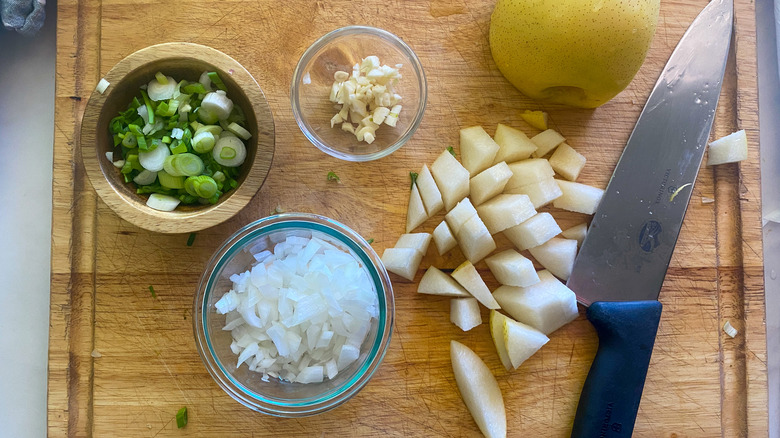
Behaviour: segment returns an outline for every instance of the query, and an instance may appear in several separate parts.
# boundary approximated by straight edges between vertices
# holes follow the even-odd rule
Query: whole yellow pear
[[[579,107],[592,108],[602,105],[623,90],[631,81],[644,61],[656,28],[661,0],[498,0],[491,18],[489,37],[493,57],[500,71],[516,87],[530,98]]]

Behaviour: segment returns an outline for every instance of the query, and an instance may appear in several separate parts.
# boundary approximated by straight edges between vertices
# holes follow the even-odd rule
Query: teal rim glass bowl
[[[366,385],[378,368],[388,348],[394,321],[394,299],[390,279],[380,259],[365,239],[345,225],[323,216],[300,213],[291,213],[268,217],[249,224],[227,239],[211,258],[201,278],[194,301],[193,322],[196,345],[201,358],[212,377],[221,388],[237,401],[255,411],[282,417],[299,417],[313,415],[333,409],[350,399]],[[267,381],[262,381],[262,373],[250,371],[245,364],[236,369],[237,355],[230,350],[231,332],[222,330],[226,317],[217,313],[214,304],[233,286],[229,278],[232,274],[244,272],[255,263],[254,254],[266,249],[273,250],[273,243],[292,235],[307,237],[313,235],[324,239],[351,253],[364,267],[377,292],[379,316],[373,320],[368,334],[361,347],[359,358],[331,380],[327,379],[320,383],[292,383],[272,378]]]
[[[294,70],[290,91],[291,105],[295,119],[302,132],[311,143],[324,152],[339,159],[358,162],[374,160],[384,157],[399,149],[412,137],[422,121],[427,99],[427,82],[421,62],[412,49],[396,35],[378,28],[363,26],[348,26],[331,31],[314,42],[303,54]],[[370,144],[357,140],[355,135],[344,131],[338,126],[331,128],[330,120],[338,111],[329,99],[335,72],[340,71],[352,72],[353,65],[370,55],[376,55],[382,64],[390,66],[402,65],[399,71],[402,76],[394,90],[400,95],[402,108],[396,127],[381,125],[376,132],[376,139]]]

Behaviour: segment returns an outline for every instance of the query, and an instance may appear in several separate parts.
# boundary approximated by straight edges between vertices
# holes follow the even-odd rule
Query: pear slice
[[[487,366],[471,349],[453,339],[450,346],[451,350],[451,361],[456,382],[462,398],[465,404],[484,436],[488,438],[505,438],[507,433],[505,408],[503,398],[497,381]]]
[[[473,175],[477,174],[488,168],[492,163],[500,147],[481,126],[475,126],[466,128],[460,130],[460,148],[463,166]]]
[[[553,177],[555,173],[547,159],[535,158],[519,161],[508,165],[513,174],[505,187],[507,190],[539,182]]]
[[[425,222],[428,217],[423,204],[417,185],[416,184],[412,186],[407,212],[406,233],[410,232]]]
[[[587,233],[588,227],[587,223],[581,223],[571,227],[561,232],[561,236],[565,238],[570,239],[577,240],[578,246],[581,246]]]
[[[462,286],[475,298],[489,309],[499,309],[500,307],[493,297],[480,275],[472,263],[467,260],[457,267],[452,273],[452,277]]]
[[[508,165],[502,161],[483,171],[470,179],[470,197],[474,205],[478,205],[488,200],[501,193],[504,189],[507,183],[513,174]]]
[[[418,293],[443,296],[456,297],[472,297],[457,281],[455,281],[452,277],[431,265],[421,279],[417,289]]]
[[[548,115],[546,112],[535,110],[537,111],[526,110],[520,114],[524,121],[533,127],[542,131],[548,129]]]
[[[408,233],[400,236],[393,247],[398,248],[411,248],[418,251],[424,255],[427,253],[427,249],[431,241],[432,237],[430,233]]]
[[[748,147],[746,134],[743,129],[709,143],[707,166],[717,165],[742,161],[748,159]]]
[[[441,194],[445,209],[448,211],[454,207],[459,201],[469,195],[469,182],[470,176],[469,171],[464,168],[451,153],[445,150],[439,156],[431,165],[430,170]]]
[[[561,189],[553,177],[549,177],[540,181],[511,189],[505,189],[505,193],[516,194],[526,194],[530,199],[535,209],[538,209],[554,201],[562,195]]]
[[[482,323],[479,305],[478,301],[473,298],[454,298],[451,300],[450,313],[450,319],[452,323],[464,331],[468,331]]]
[[[529,249],[529,251],[534,258],[554,275],[563,280],[568,280],[573,267],[577,252],[577,240],[558,238],[556,237],[539,246]]]
[[[492,339],[493,339],[496,350],[501,362],[507,370],[512,370],[512,364],[507,351],[503,334],[504,330],[505,321],[507,317],[495,310],[490,310],[489,326]]]
[[[386,248],[381,258],[384,265],[387,270],[400,276],[408,280],[412,281],[419,267],[423,254],[412,248]]]
[[[520,130],[498,123],[493,140],[500,146],[500,148],[494,160],[494,164],[502,161],[509,163],[529,158],[538,147]]]
[[[428,216],[432,216],[442,209],[444,205],[441,194],[431,173],[427,165],[428,164],[423,164],[416,181],[424,206]]]
[[[464,198],[444,216],[445,220],[449,226],[453,234],[457,236],[462,225],[474,216],[477,215],[477,211],[472,204],[469,198]]]
[[[543,333],[529,326],[513,320],[507,317],[504,321],[504,328],[503,332],[504,342],[512,367],[516,369],[549,341],[549,338]]]
[[[487,228],[478,215],[475,214],[467,221],[462,225],[457,234],[457,241],[463,253],[470,262],[477,263],[496,249],[496,244]]]
[[[594,214],[604,194],[604,190],[584,184],[561,180],[556,181],[562,193],[560,197],[556,198],[553,202],[554,207],[570,211],[587,214]]]
[[[495,234],[506,229],[520,224],[534,216],[537,213],[529,197],[523,194],[501,194],[477,207],[477,213],[484,222],[491,234]]]
[[[456,246],[457,246],[457,241],[455,238],[446,222],[442,221],[433,231],[433,239],[439,254],[443,255],[448,252]]]
[[[528,325],[548,335],[578,317],[578,308],[575,294],[548,271],[543,270],[538,273],[540,281],[532,286],[524,287],[501,286],[494,293],[495,298],[509,315],[518,321]]]
[[[504,235],[521,251],[541,245],[558,235],[561,231],[559,226],[551,214],[547,212],[543,212],[537,214],[519,225],[504,230]]]
[[[516,251],[511,249],[508,249],[485,259],[486,263],[496,279],[500,284],[521,287],[526,287],[538,283],[540,279],[534,268],[532,261]]]
[[[533,154],[534,157],[542,157],[554,149],[559,145],[565,141],[565,138],[558,132],[552,129],[548,129],[531,138],[532,142],[537,145],[537,149]]]
[[[558,146],[550,158],[549,163],[554,170],[565,178],[570,181],[576,180],[580,173],[586,162],[586,158],[564,142]]]

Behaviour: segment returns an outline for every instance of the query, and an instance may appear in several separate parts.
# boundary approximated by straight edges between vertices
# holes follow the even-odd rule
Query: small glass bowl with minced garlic
[[[384,157],[399,149],[410,139],[420,124],[425,109],[427,96],[427,83],[421,63],[414,51],[396,35],[381,29],[363,26],[348,26],[330,32],[315,41],[303,54],[294,72],[291,87],[291,103],[294,116],[303,134],[318,148],[329,155],[348,161],[369,161]],[[359,96],[357,101],[354,96],[338,95],[340,86],[352,80],[377,94],[376,98]],[[378,95],[388,92],[383,102]],[[371,77],[379,77],[375,82]]]

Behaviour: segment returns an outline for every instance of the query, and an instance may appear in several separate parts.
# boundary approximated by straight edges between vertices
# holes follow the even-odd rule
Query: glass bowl
[[[323,216],[299,213],[291,213],[268,217],[249,224],[227,239],[211,258],[201,278],[194,302],[193,323],[197,349],[207,369],[218,385],[232,397],[249,408],[266,414],[283,417],[299,417],[317,414],[335,408],[350,399],[366,385],[379,366],[388,348],[394,320],[394,299],[390,279],[379,257],[362,237],[344,225]],[[223,330],[227,317],[217,313],[214,305],[232,286],[229,276],[243,272],[257,263],[253,255],[266,249],[273,251],[274,244],[292,235],[304,237],[316,236],[333,244],[350,253],[363,266],[377,293],[379,316],[372,320],[370,329],[360,349],[359,358],[337,374],[333,380],[327,379],[320,383],[293,383],[274,378],[263,380],[263,373],[250,371],[246,364],[236,368],[237,356],[231,350],[232,337],[230,331]]]
[[[305,51],[294,71],[290,92],[293,114],[304,135],[320,150],[335,157],[349,161],[366,161],[378,159],[388,155],[401,147],[414,133],[422,120],[427,98],[427,83],[421,63],[411,48],[398,37],[382,29],[362,26],[348,26],[333,31],[320,38]],[[338,111],[329,98],[335,72],[340,71],[352,72],[353,65],[370,55],[376,55],[381,63],[392,67],[401,64],[399,71],[402,76],[395,87],[396,93],[400,95],[402,108],[396,127],[382,124],[376,133],[376,139],[370,144],[356,139],[355,135],[344,131],[338,125],[332,128],[330,120]]]

